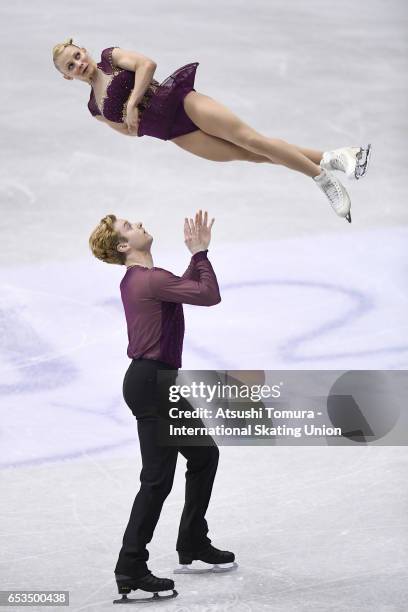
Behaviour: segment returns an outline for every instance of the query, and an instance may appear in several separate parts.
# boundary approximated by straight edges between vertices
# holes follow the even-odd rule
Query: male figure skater
[[[164,502],[172,487],[178,452],[187,459],[185,502],[178,533],[177,548],[181,568],[175,572],[189,573],[194,571],[191,565],[195,559],[209,564],[207,571],[223,571],[236,567],[234,553],[215,549],[207,536],[208,528],[205,517],[218,464],[219,450],[211,437],[208,446],[160,446],[159,441],[159,427],[168,414],[169,405],[159,388],[159,379],[164,370],[174,381],[181,361],[184,330],[183,303],[205,306],[217,305],[221,300],[216,277],[207,255],[214,218],[208,225],[208,213],[200,210],[193,219],[184,219],[184,241],[192,255],[190,264],[181,278],[163,269],[154,267],[151,251],[153,238],[143,227],[142,222],[134,223],[109,215],[103,218],[89,239],[91,250],[96,257],[108,263],[125,265],[127,269],[120,286],[127,324],[129,342],[128,355],[132,360],[124,378],[123,391],[126,402],[136,417],[142,458],[141,486],[134,502],[115,570],[116,583],[123,600],[116,601],[126,603],[129,591],[138,589],[154,593],[155,600],[177,596],[173,580],[154,577],[146,565],[149,556],[146,546],[151,540]],[[192,409],[187,400],[180,399],[179,409]],[[172,590],[172,594],[159,597],[158,592]]]

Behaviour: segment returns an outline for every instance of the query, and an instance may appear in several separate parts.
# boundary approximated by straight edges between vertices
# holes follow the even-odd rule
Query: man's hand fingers
[[[216,218],[212,218],[211,223],[210,221],[209,229],[211,230],[212,227],[214,223],[215,219]]]

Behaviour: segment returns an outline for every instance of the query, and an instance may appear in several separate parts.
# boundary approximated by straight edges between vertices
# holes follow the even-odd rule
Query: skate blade
[[[361,147],[359,152],[356,156],[357,161],[355,171],[355,177],[357,181],[362,178],[366,175],[369,163],[371,156],[371,144]]]
[[[113,600],[113,604],[130,604],[158,602],[162,600],[166,600],[177,597],[178,593],[175,589],[169,594],[165,595],[161,595],[157,592],[153,593],[152,596],[143,598],[128,598],[126,594],[122,595],[122,599]]]
[[[237,569],[239,565],[235,562],[231,562],[233,563],[229,563],[216,565],[215,564],[212,570],[215,573],[219,573],[232,571]]]
[[[201,567],[192,567],[192,565],[181,565],[181,564],[173,570],[174,575],[175,574],[200,574],[209,573],[213,570],[212,569],[213,566]]]
[[[201,562],[199,562],[203,565],[180,565],[174,570],[173,574],[193,574],[216,573],[221,573],[228,572],[234,570],[238,568],[238,564],[236,562],[221,564],[208,564]]]

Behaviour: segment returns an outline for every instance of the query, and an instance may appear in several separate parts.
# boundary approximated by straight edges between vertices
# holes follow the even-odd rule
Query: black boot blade
[[[178,593],[174,588],[172,593],[168,595],[159,595],[156,591],[152,596],[144,598],[128,598],[126,594],[122,595],[122,599],[113,600],[113,604],[130,604],[158,602],[161,600],[165,600],[177,597]]]

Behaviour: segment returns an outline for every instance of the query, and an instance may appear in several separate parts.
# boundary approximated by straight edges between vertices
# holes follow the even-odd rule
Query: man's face
[[[73,45],[69,45],[63,49],[63,51],[57,56],[56,64],[59,69],[67,79],[76,79],[89,82],[90,72],[93,71],[92,59],[85,48],[79,48]]]
[[[114,229],[120,236],[124,238],[123,242],[119,242],[118,249],[122,252],[128,253],[130,250],[137,251],[144,251],[142,252],[150,251],[150,247],[153,241],[153,237],[143,228],[142,222],[136,222],[132,223],[124,219],[117,219],[114,224]]]

